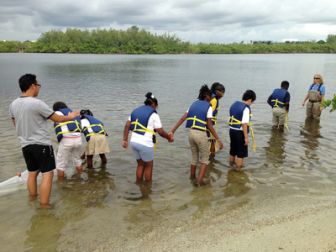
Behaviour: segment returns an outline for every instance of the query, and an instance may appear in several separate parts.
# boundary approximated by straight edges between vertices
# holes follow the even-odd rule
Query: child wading
[[[218,143],[221,149],[224,147],[218,136],[213,126],[212,120],[213,112],[210,103],[211,95],[211,91],[207,85],[203,85],[199,92],[198,100],[192,103],[192,104],[186,113],[185,113],[171,130],[169,134],[174,134],[175,132],[184,121],[187,120],[186,124],[186,128],[189,128],[189,141],[192,155],[192,159],[190,167],[190,179],[195,180],[195,178],[198,185],[202,185],[205,184],[203,180],[206,172],[209,161],[210,147],[207,134],[208,129]],[[196,167],[199,161],[200,165],[199,173],[196,179]]]
[[[219,108],[219,101],[223,96],[225,92],[225,86],[218,82],[216,82],[212,84],[211,89],[211,97],[210,104],[213,111],[212,120],[213,125],[215,126],[217,122],[217,116]],[[209,138],[210,144],[211,142],[210,149],[210,157],[208,158],[213,159],[215,156],[215,154],[218,150],[218,145],[216,142],[216,140],[212,134],[208,131]]]
[[[80,119],[81,118],[77,117],[72,120],[61,123],[54,123],[54,127],[56,135],[57,140],[59,143],[56,159],[56,167],[59,180],[64,178],[64,173],[69,163],[74,163],[75,166],[78,172],[83,172],[81,157],[82,145]],[[52,106],[55,113],[59,115],[66,116],[73,111],[64,103],[60,101],[61,102],[57,102]]]
[[[274,89],[273,93],[268,98],[267,102],[272,108],[273,120],[272,118],[273,129],[279,129],[280,131],[284,131],[284,126],[287,125],[287,121],[289,108],[290,96],[289,92],[287,91],[289,87],[289,82],[287,81],[282,81],[281,84],[281,88]]]
[[[240,171],[243,165],[243,159],[248,156],[248,148],[249,140],[248,136],[249,130],[249,125],[251,113],[250,105],[255,101],[256,97],[255,91],[248,90],[243,94],[242,101],[237,101],[232,104],[230,108],[230,116],[229,123],[230,131],[229,129],[230,139],[230,154],[229,161],[231,166],[236,166],[236,170]]]
[[[129,131],[132,131],[130,142],[134,155],[137,161],[136,180],[137,183],[142,182],[144,179],[147,183],[152,181],[153,164],[154,154],[154,145],[156,141],[155,136],[156,132],[162,137],[167,139],[170,142],[172,142],[172,138],[168,134],[163,128],[161,122],[160,118],[156,110],[158,106],[158,101],[151,92],[146,93],[146,99],[143,105],[133,110],[126,123],[124,129],[122,145],[124,148],[128,148],[128,139]]]
[[[101,160],[102,166],[103,166],[107,163],[106,154],[110,152],[110,151],[107,139],[107,134],[105,130],[104,125],[101,121],[94,117],[90,110],[81,110],[80,112],[81,118],[81,122],[82,130],[87,142],[85,153],[87,160],[87,167],[92,169],[93,165],[93,155],[99,155]]]

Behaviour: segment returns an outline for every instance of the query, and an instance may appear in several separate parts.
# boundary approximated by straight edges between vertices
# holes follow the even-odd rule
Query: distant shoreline
[[[53,30],[43,33],[37,41],[0,41],[0,52],[48,53],[63,53],[96,54],[147,54],[151,55],[162,54],[272,54],[295,53],[336,53],[336,35],[328,35],[327,40],[311,41],[294,41],[276,42],[268,40],[253,41],[253,40],[227,44],[221,43],[194,43],[183,41],[176,36],[167,34],[160,35],[152,33],[134,26],[126,30],[104,29],[89,30],[69,29],[65,31]]]

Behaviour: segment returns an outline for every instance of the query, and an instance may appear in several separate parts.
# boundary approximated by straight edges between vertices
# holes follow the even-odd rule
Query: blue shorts
[[[154,158],[154,149],[153,147],[149,147],[142,145],[138,143],[130,142],[132,143],[130,143],[133,150],[134,155],[136,159],[137,160],[141,160],[145,162],[148,162],[153,160]]]

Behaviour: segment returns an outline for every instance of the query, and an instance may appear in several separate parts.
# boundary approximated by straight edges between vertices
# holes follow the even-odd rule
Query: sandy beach
[[[239,221],[238,217],[235,212],[228,218],[219,217],[214,219],[208,223],[201,222],[198,226],[190,229],[178,228],[172,232],[165,232],[157,237],[153,234],[153,244],[152,248],[147,241],[137,247],[145,250],[158,251],[336,251],[336,203],[321,204],[317,207],[313,205],[293,212],[289,208],[289,215],[282,210],[276,215],[272,214],[260,218],[252,215]]]

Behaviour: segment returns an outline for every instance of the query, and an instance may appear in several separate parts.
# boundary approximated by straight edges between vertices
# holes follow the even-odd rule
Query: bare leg
[[[88,168],[92,168],[93,166],[93,155],[87,155],[87,166]]]
[[[144,163],[140,158],[138,161],[137,159],[137,163],[136,178],[136,182],[138,183],[143,181],[144,167]]]
[[[230,166],[234,166],[235,164],[235,156],[231,156],[230,154],[229,159],[229,164]]]
[[[190,170],[190,179],[196,179],[196,165],[192,165],[191,163]]]
[[[215,156],[215,145],[216,141],[215,143],[216,140],[214,139],[212,140],[211,141],[210,151],[210,155],[209,159],[213,159]]]
[[[29,172],[28,175],[27,186],[29,194],[30,199],[32,200],[36,199],[37,195],[37,180],[38,172]]]
[[[57,176],[58,180],[63,180],[65,176],[65,174],[63,170],[57,170]]]
[[[205,184],[203,180],[207,169],[207,165],[203,163],[201,163],[199,172],[197,180],[197,182],[199,185],[203,185]]]
[[[52,186],[53,176],[53,171],[51,171],[42,174],[42,179],[40,187],[40,206],[43,208],[48,208],[50,207],[50,203],[49,203]]]
[[[77,167],[76,165],[76,169],[78,173],[79,173],[83,172],[83,166],[82,165],[78,165]]]
[[[106,155],[104,154],[99,154],[99,157],[100,155],[102,165],[105,165],[107,162]]]
[[[238,158],[238,156],[235,160],[236,168],[237,171],[240,171],[242,169],[243,163],[243,158]]]
[[[147,182],[151,182],[152,180],[153,164],[153,159],[152,161],[146,162],[144,162],[144,171],[145,181]]]

